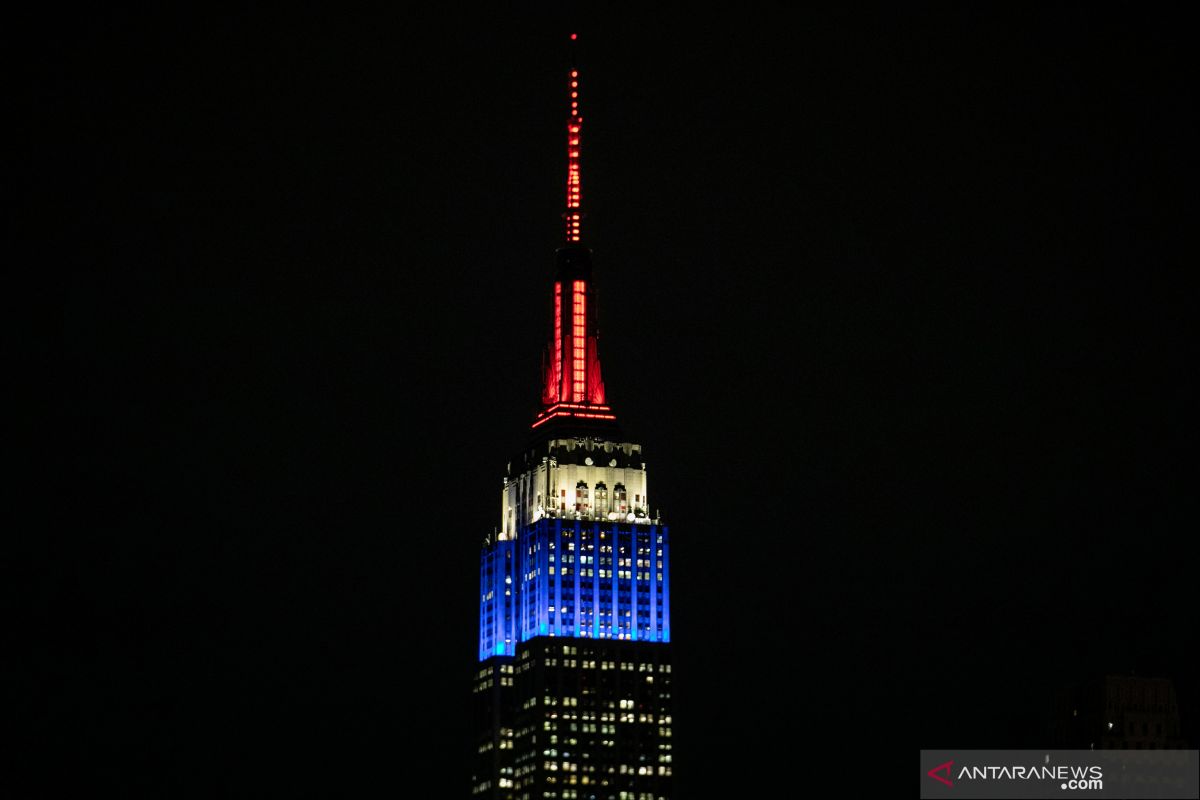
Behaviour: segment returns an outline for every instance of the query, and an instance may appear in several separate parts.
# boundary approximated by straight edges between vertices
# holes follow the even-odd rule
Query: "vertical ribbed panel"
[[[515,540],[491,542],[481,552],[481,585],[479,660],[499,654],[512,655],[517,642],[544,635],[585,638],[615,638],[643,641],[670,641],[669,604],[669,538],[667,526],[574,521],[543,518],[522,528]],[[590,624],[582,624],[588,611],[583,605],[589,588]],[[629,591],[629,601],[621,601],[621,591]],[[629,567],[621,566],[622,557],[629,559]],[[611,546],[611,553],[603,553],[604,546]],[[588,534],[590,549],[582,539]]]

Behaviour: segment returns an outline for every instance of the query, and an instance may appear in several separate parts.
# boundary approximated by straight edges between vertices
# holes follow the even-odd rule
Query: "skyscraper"
[[[474,682],[478,748],[471,790],[474,796],[518,800],[661,800],[672,795],[672,698],[670,632],[669,534],[650,508],[642,447],[623,436],[601,378],[591,252],[585,244],[580,161],[583,125],[579,71],[573,63],[568,72],[567,179],[563,245],[556,253],[551,337],[544,356],[541,403],[524,450],[509,462],[501,495],[501,525],[483,544],[480,562],[479,663]]]

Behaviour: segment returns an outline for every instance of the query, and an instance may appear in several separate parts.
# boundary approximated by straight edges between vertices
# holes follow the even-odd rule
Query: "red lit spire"
[[[572,57],[568,77],[567,151],[568,161],[566,209],[564,213],[566,246],[558,251],[558,263],[554,289],[552,339],[546,352],[542,398],[543,408],[533,424],[534,429],[556,418],[568,418],[574,423],[609,425],[616,418],[606,401],[597,346],[596,302],[591,277],[590,251],[582,245],[581,224],[582,215],[580,157],[582,130],[580,79],[574,51],[577,34],[570,34]]]
[[[575,44],[571,44],[572,56],[568,79],[569,113],[567,117],[567,151],[568,161],[566,207],[564,214],[566,243],[570,244],[581,242],[581,181],[580,158],[583,119],[581,109],[579,71],[575,63]],[[570,38],[573,43],[577,40],[577,34],[572,33]]]

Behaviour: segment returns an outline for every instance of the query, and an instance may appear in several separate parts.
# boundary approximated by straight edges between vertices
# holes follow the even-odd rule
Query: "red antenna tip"
[[[577,34],[575,33],[571,33],[570,35],[570,39],[572,40],[576,40],[577,38]]]

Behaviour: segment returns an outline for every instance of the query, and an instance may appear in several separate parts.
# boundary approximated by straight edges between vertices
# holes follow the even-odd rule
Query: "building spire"
[[[569,112],[567,119],[567,151],[568,159],[566,209],[563,215],[565,224],[565,240],[568,246],[581,242],[581,177],[580,160],[583,118],[579,87],[580,83],[576,57],[576,43],[579,36],[573,32],[570,36],[570,48],[571,54],[568,80]]]
[[[566,205],[563,215],[565,226],[565,246],[557,250],[553,305],[553,332],[543,360],[542,409],[532,425],[537,428],[554,419],[565,418],[574,427],[605,428],[611,431],[615,416],[607,402],[598,353],[598,327],[590,252],[583,243],[581,228],[582,217],[580,157],[583,119],[581,107],[580,73],[575,59],[578,34],[570,34],[571,60],[568,76],[567,150],[568,162]]]

